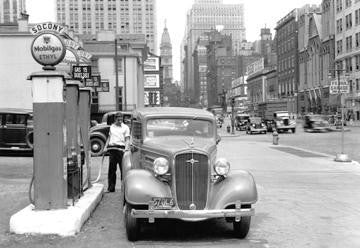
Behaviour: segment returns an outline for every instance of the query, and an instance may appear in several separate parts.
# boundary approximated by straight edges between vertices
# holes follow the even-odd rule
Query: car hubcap
[[[98,143],[94,143],[92,146],[92,149],[95,151],[99,150],[100,147]]]

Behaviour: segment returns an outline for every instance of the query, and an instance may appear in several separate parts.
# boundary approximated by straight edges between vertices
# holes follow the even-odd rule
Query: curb
[[[104,185],[100,184],[94,184],[91,188],[84,192],[84,195],[76,202],[74,206],[69,206],[65,209],[47,210],[42,210],[34,211],[34,205],[31,204],[26,207],[10,217],[10,232],[18,234],[29,234],[33,235],[42,234],[53,234],[63,236],[72,236],[79,232],[82,226],[90,216],[102,198]]]

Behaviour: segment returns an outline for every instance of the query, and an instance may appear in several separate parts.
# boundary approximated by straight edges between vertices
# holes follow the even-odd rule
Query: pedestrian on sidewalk
[[[109,150],[109,157],[108,180],[108,192],[115,192],[116,178],[117,165],[119,165],[121,175],[121,179],[123,178],[122,165],[122,160],[124,151],[129,149],[130,133],[129,127],[123,123],[123,115],[119,112],[115,114],[115,121],[110,127],[108,138],[105,145],[104,151]],[[117,149],[110,149],[112,148],[119,148]]]

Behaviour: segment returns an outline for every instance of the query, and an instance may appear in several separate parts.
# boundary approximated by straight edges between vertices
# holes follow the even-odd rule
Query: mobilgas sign
[[[45,66],[49,65],[50,66],[56,65],[62,61],[65,55],[66,49],[62,39],[58,36],[52,33],[42,33],[36,37],[33,41],[31,45],[31,52],[34,59],[40,64]]]
[[[48,32],[50,31],[61,34],[62,33],[65,31],[65,27],[55,23],[49,22],[45,23],[35,24],[30,30],[30,32],[34,35],[38,34],[42,32]]]

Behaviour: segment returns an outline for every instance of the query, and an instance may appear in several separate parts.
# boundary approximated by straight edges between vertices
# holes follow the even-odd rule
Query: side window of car
[[[17,114],[16,116],[15,114],[14,120],[14,124],[22,125],[26,125],[26,115],[22,114]]]
[[[6,114],[5,121],[5,125],[13,124],[14,116],[15,115],[10,114]]]
[[[107,125],[110,125],[114,123],[114,114],[109,115],[111,114],[109,114],[107,118]]]
[[[135,119],[134,121],[133,119],[132,126],[132,132],[133,138],[138,140],[142,139],[142,125],[140,121],[138,121]]]

